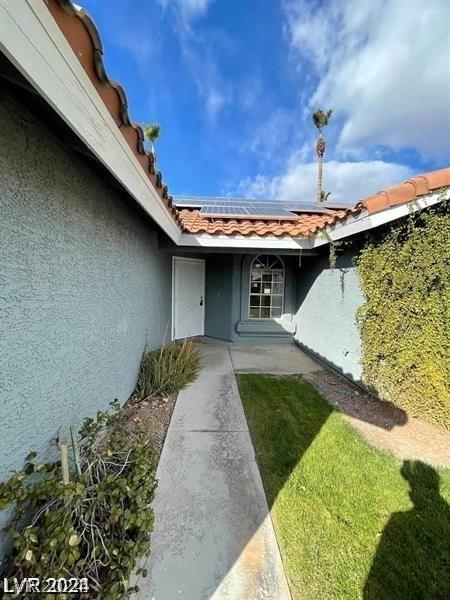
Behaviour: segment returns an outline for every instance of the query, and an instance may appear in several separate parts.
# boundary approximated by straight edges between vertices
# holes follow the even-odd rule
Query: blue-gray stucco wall
[[[24,107],[3,90],[0,94],[0,286],[0,356],[1,368],[0,391],[1,428],[0,441],[0,478],[6,477],[9,470],[21,466],[25,455],[33,449],[45,454],[51,438],[59,433],[65,439],[70,424],[78,426],[84,417],[106,407],[115,397],[124,402],[134,388],[141,355],[145,347],[158,347],[170,330],[171,296],[171,256],[159,251],[157,228],[104,182],[94,170],[65,147]]]
[[[229,254],[210,254],[206,256],[206,270],[205,317],[205,335],[211,337],[232,341],[234,331],[232,313],[233,281],[233,256]]]
[[[250,320],[248,315],[250,270],[252,261],[259,253],[250,254],[206,254],[206,292],[205,335],[233,342],[255,343],[291,341],[294,325],[293,319],[296,308],[296,265],[295,258],[291,256],[281,256],[285,266],[284,312],[282,319],[272,320]]]
[[[361,367],[360,363],[361,351],[360,337],[356,321],[356,312],[364,300],[359,284],[358,272],[353,262],[354,255],[350,250],[338,257],[334,270],[330,268],[328,255],[307,258],[297,276],[297,302],[298,308],[295,316],[296,326],[295,340],[339,371],[355,381],[361,381]]]

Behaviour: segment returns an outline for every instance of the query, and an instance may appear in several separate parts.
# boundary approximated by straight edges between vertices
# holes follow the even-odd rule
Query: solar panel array
[[[244,206],[232,205],[227,206],[221,205],[211,205],[203,206],[200,211],[200,215],[207,216],[217,217],[219,216],[247,218],[275,218],[292,220],[296,220],[297,216],[285,209],[274,206],[267,206],[261,203],[256,204],[250,203]]]
[[[217,197],[182,196],[173,198],[174,205],[178,208],[185,208],[200,209],[200,213],[204,216],[218,217],[261,218],[287,220],[293,220],[297,218],[296,213],[311,213],[326,214],[330,212],[325,206],[315,203],[306,203],[298,201],[274,200]]]

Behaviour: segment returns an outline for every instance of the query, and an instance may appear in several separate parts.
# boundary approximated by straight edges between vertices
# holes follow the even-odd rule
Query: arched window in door
[[[283,262],[280,257],[273,255],[259,255],[252,261],[250,271],[249,308],[249,319],[267,319],[280,317],[283,311],[284,297],[285,270]]]

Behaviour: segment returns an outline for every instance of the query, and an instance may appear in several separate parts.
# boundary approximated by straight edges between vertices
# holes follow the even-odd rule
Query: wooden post
[[[70,480],[69,474],[68,457],[68,451],[67,444],[60,444],[61,463],[62,479],[64,485],[68,484]]]
[[[81,474],[81,466],[79,449],[76,431],[75,430],[73,426],[70,426],[70,430],[74,460],[75,465],[77,474],[80,478]]]

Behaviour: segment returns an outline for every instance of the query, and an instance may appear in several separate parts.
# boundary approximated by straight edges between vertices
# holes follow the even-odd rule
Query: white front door
[[[204,334],[205,288],[205,261],[200,259],[180,258],[174,256],[172,265],[173,273],[172,304],[172,321],[173,339],[178,339],[196,336]]]

